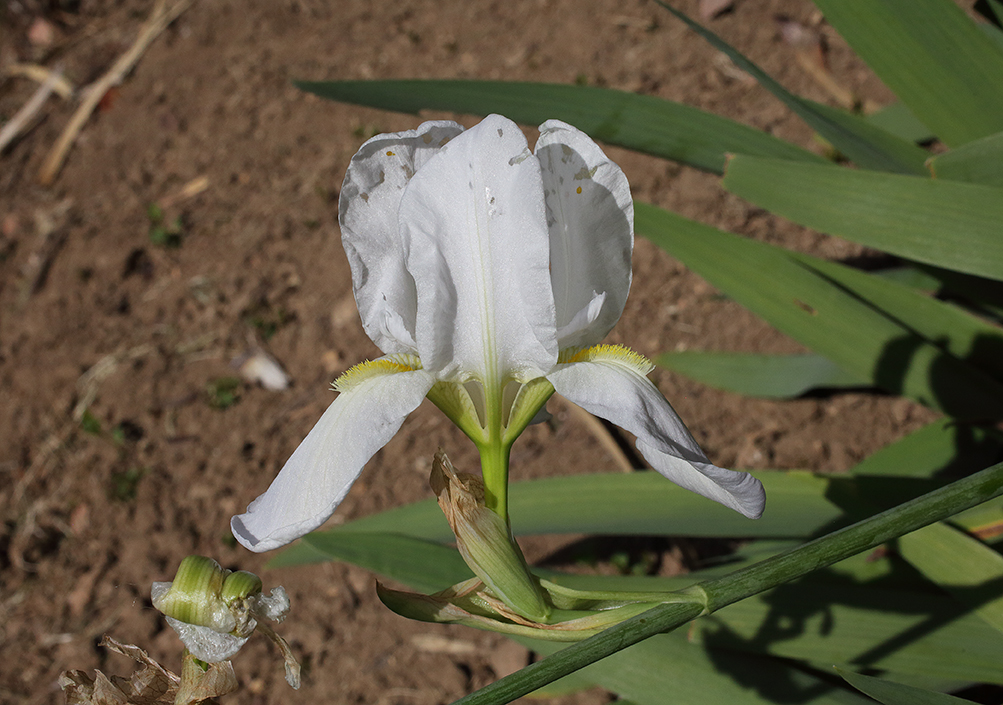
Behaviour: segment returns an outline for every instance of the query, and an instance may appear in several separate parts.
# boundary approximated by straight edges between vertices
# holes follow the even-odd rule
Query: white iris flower
[[[766,500],[760,482],[749,475],[712,465],[674,411],[647,376],[652,364],[623,346],[597,345],[621,317],[631,280],[633,209],[626,177],[586,134],[556,119],[544,123],[533,153],[516,123],[492,114],[470,130],[449,121],[424,122],[417,130],[377,136],[366,142],[352,160],[340,196],[340,220],[344,245],[351,266],[355,296],[366,332],[386,356],[352,368],[336,381],[337,397],[264,494],[231,522],[233,533],[244,546],[258,552],[277,548],[319,527],[334,512],[368,460],[394,436],[409,413],[428,395],[480,448],[489,508],[507,518],[506,494],[509,447],[554,391],[587,410],[635,434],[639,452],[658,472],[679,485],[754,518],[761,514]]]

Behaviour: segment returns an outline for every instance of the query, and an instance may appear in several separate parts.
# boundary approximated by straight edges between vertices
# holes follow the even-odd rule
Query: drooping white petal
[[[368,371],[338,396],[287,462],[266,492],[251,503],[244,514],[232,518],[231,527],[233,534],[242,545],[255,552],[268,551],[290,542],[317,528],[332,515],[369,459],[393,437],[407,415],[419,405],[434,382],[432,376],[422,370],[396,371],[391,361],[383,370]],[[367,364],[378,368],[388,357]]]
[[[400,219],[408,267],[416,282],[418,302],[416,341],[424,368],[442,378],[476,377],[489,385],[509,376],[527,380],[551,369],[557,358],[556,330],[549,270],[549,243],[539,165],[528,150],[524,136],[514,122],[499,116],[491,116],[451,141],[414,176],[401,200]]]
[[[749,474],[716,467],[710,462],[678,416],[658,389],[635,365],[610,359],[562,364],[546,376],[558,393],[586,410],[631,432],[637,437],[637,448],[655,470],[678,485],[716,501],[751,518],[759,518],[765,506],[765,495],[761,483]]]
[[[560,349],[596,344],[611,330],[622,313],[631,282],[631,258],[633,243],[633,211],[628,182],[623,173],[586,134],[560,121],[550,120],[542,125],[535,152],[541,165],[550,237],[551,275],[553,286]],[[605,296],[597,315],[589,321],[581,312],[589,312],[597,294]]]
[[[415,312],[416,302],[414,281],[405,268],[397,216],[401,196],[411,178],[443,144],[463,131],[463,127],[451,121],[425,122],[415,130],[379,135],[366,142],[351,161],[341,190],[339,213],[343,243],[351,268],[355,296],[365,330],[377,346],[387,354],[399,352],[414,353]]]

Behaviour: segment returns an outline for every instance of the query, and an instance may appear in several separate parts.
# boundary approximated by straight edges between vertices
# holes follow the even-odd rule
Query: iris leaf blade
[[[775,659],[720,650],[710,651],[688,642],[684,630],[658,635],[578,671],[583,676],[629,700],[639,703],[665,703],[666,694],[670,692],[672,705],[772,705],[778,702],[795,702],[805,705],[867,705],[867,699],[828,683],[787,663]],[[545,656],[558,651],[553,643],[524,640],[524,644]]]
[[[928,578],[953,595],[955,599],[999,632],[1003,632],[1003,556],[977,539],[945,523],[941,522],[901,537],[897,543],[902,557]]]
[[[1003,636],[948,597],[917,591],[887,590],[867,585],[829,584],[816,579],[791,583],[724,608],[710,617],[697,620],[689,638],[709,648],[731,649],[783,657],[886,669],[906,674],[933,676],[946,679],[1003,683]]]
[[[655,535],[729,537],[773,536],[780,538],[805,538],[839,518],[843,513],[825,498],[830,481],[802,472],[772,472],[757,474],[770,498],[770,507],[759,520],[750,520],[726,508],[679,487],[654,472],[637,472],[626,474],[579,475],[513,483],[510,487],[511,527],[518,536],[557,533],[590,533],[608,535]],[[452,535],[435,501],[425,501],[360,519],[332,530],[338,532],[392,532],[406,526],[408,534],[433,541],[451,541]]]
[[[951,354],[987,375],[986,384],[992,386],[1003,378],[1003,329],[975,316],[953,304],[927,295],[906,285],[847,266],[798,253],[792,253],[793,257],[919,334],[927,340],[935,342]],[[995,386],[995,392],[1003,397],[1003,386]]]
[[[844,669],[836,668],[837,672],[849,683],[862,692],[870,696],[884,705],[972,705],[971,701],[945,694],[918,688],[871,676],[867,676]]]
[[[907,174],[924,174],[923,165],[928,154],[914,144],[885,131],[862,117],[803,98],[790,92],[750,60],[715,34],[662,0],[655,1],[670,12],[717,49],[728,56],[737,66],[755,78],[757,82],[777,98],[841,152],[861,167]]]
[[[869,377],[875,384],[891,392],[904,395],[960,418],[990,418],[1003,413],[1003,399],[986,388],[986,377],[863,300],[803,264],[785,250],[721,231],[637,201],[635,205],[635,228],[723,292],[788,335],[853,374]]]
[[[861,387],[871,384],[868,378],[848,373],[824,357],[816,354],[764,355],[710,351],[665,352],[654,359],[656,364],[707,385],[748,396],[780,399],[797,397],[811,390],[823,388],[830,389]]]
[[[980,468],[992,463],[1003,452],[1003,444],[983,427],[959,423],[947,418],[941,418],[870,455],[848,471],[855,476],[896,476],[918,478],[931,478],[946,472],[956,474]]]
[[[917,261],[998,280],[1003,279],[1003,188],[837,167],[807,165],[739,155],[729,162],[723,184],[732,193],[800,224]]]
[[[896,102],[867,115],[866,119],[872,124],[906,141],[916,143],[927,142],[936,138],[928,127],[918,120],[909,108],[901,102]]]
[[[727,153],[746,153],[823,163],[822,157],[753,128],[690,106],[650,96],[597,87],[521,82],[458,80],[380,80],[372,81],[296,82],[297,87],[327,99],[401,112],[416,113],[425,109],[443,110],[481,115],[499,113],[523,124],[538,125],[549,119],[560,119],[606,143],[677,161],[707,171],[722,173]]]
[[[455,548],[412,536],[390,532],[351,532],[332,531],[310,533],[294,546],[285,550],[269,562],[270,569],[309,563],[334,560],[353,564],[425,592],[434,592],[469,578],[473,575]]]
[[[816,0],[816,4],[829,22],[891,90],[947,145],[956,146],[1003,130],[1003,91],[999,90],[999,76],[1003,74],[1003,53],[967,16],[957,4],[940,0]]]
[[[928,162],[928,167],[934,178],[967,182],[989,186],[1003,187],[1003,131],[968,143],[948,152],[932,157]]]

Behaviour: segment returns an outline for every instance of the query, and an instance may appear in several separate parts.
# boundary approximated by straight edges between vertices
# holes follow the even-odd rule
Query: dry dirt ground
[[[306,666],[302,690],[288,690],[270,643],[253,639],[235,660],[242,689],[232,703],[446,703],[528,662],[528,653],[491,634],[405,622],[379,605],[370,573],[340,564],[266,571],[267,556],[251,555],[228,537],[228,520],[263,490],[333,397],[328,383],[348,366],[379,353],[360,328],[337,224],[337,195],[348,160],[365,138],[378,131],[410,129],[420,118],[325,102],[293,88],[292,79],[423,77],[580,81],[685,101],[819,150],[808,128],[650,0],[464,0],[241,0],[197,0],[151,47],[85,126],[52,187],[38,186],[36,173],[74,107],[52,98],[39,123],[0,157],[0,668],[0,702],[61,703],[56,677],[69,667],[129,673],[131,664],[96,647],[102,633],[143,646],[170,667],[179,664],[179,643],[148,602],[151,581],[169,580],[182,556],[199,552],[287,587],[295,609],[281,630]],[[716,464],[750,469],[793,468],[839,471],[933,417],[907,401],[855,393],[781,403],[739,398],[658,370],[653,376]],[[784,352],[799,349],[647,242],[636,243],[634,289],[612,338],[650,356],[669,348]],[[93,81],[131,44],[154,0],[8,0],[0,25],[0,66],[30,59],[61,66],[77,86]],[[786,224],[724,193],[713,176],[612,148],[638,197],[735,232],[836,259],[857,253],[853,247]],[[447,447],[458,468],[473,469],[476,451],[435,408],[425,403],[368,466],[333,521],[342,521],[429,496],[426,469],[437,446]],[[791,88],[824,102],[832,99],[798,66],[778,30],[777,14],[810,23],[815,9],[803,0],[741,1],[710,25]],[[514,478],[613,469],[614,461],[580,417],[555,400],[556,424],[533,427],[514,448]],[[293,385],[280,393],[249,384],[227,387],[234,359],[259,345],[287,369]],[[833,73],[847,87],[881,103],[892,98],[826,27]],[[25,78],[0,83],[0,116],[12,116],[37,87]],[[166,201],[161,225],[179,229],[180,247],[151,241],[150,204]],[[608,696],[595,692],[566,697],[568,703],[602,703]],[[52,37],[29,35],[33,18],[49,20]],[[186,199],[178,190],[200,177],[208,188]],[[678,0],[682,9],[697,14],[697,0]],[[533,558],[550,549],[532,544]]]

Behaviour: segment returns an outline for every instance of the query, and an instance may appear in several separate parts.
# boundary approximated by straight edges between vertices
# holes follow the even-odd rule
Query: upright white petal
[[[528,379],[549,370],[557,360],[555,322],[549,270],[549,245],[539,164],[529,152],[524,136],[514,122],[499,116],[489,116],[476,126],[451,141],[422,168],[411,181],[401,201],[400,221],[408,267],[417,285],[417,345],[424,368],[442,378],[474,376],[491,385],[507,376]]]
[[[266,492],[251,503],[244,514],[232,518],[231,527],[233,534],[242,545],[255,552],[268,551],[290,542],[317,528],[332,515],[369,459],[396,434],[407,415],[419,405],[434,382],[432,376],[421,370],[399,372],[370,373],[338,396],[287,462]]]
[[[716,501],[751,518],[759,518],[765,506],[765,494],[760,482],[747,473],[728,470],[714,466],[708,459],[678,416],[654,384],[633,365],[607,359],[598,361],[586,361],[560,365],[547,376],[557,392],[586,410],[631,432],[637,437],[637,448],[655,470],[678,485]]]
[[[560,348],[587,346],[599,342],[613,327],[622,313],[631,282],[631,258],[633,243],[633,208],[627,179],[623,173],[586,134],[560,121],[551,120],[540,126],[541,134],[536,146],[536,155],[541,165],[550,237],[551,271]]]
[[[355,296],[365,330],[377,346],[387,354],[401,352],[414,353],[416,298],[414,281],[405,268],[403,251],[398,228],[398,207],[405,188],[412,177],[443,144],[463,131],[463,127],[453,121],[425,122],[415,130],[379,135],[366,142],[351,161],[341,190],[339,213],[343,243],[351,268]]]

